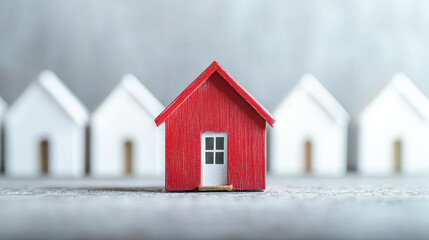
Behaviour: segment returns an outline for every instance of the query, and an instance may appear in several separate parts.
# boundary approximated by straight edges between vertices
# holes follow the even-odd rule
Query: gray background
[[[217,60],[269,110],[273,111],[305,72],[312,72],[353,116],[374,97],[396,71],[404,71],[425,94],[429,94],[428,68],[429,58],[429,1],[355,0],[346,1],[332,0],[313,1],[305,0],[270,1],[249,0],[235,1],[112,1],[86,1],[0,0],[0,95],[11,104],[42,69],[53,69],[61,78],[92,111],[96,108],[125,73],[134,73],[166,106],[213,61]],[[352,124],[350,135],[350,170],[354,163],[356,130]]]

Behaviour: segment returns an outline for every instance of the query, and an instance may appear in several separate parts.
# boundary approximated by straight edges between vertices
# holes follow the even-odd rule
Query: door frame
[[[224,137],[224,150],[219,152],[216,148],[216,140],[214,142],[213,153],[220,152],[224,152],[224,163],[222,164],[226,170],[226,182],[219,186],[225,185],[229,185],[229,174],[228,153],[228,134],[225,132],[213,132],[207,131],[209,132],[202,132],[201,135],[201,170],[200,186],[207,186],[205,185],[204,184],[204,170],[206,157],[205,154],[206,150],[205,147],[206,143],[205,138],[208,137],[212,137],[216,139],[216,137]],[[214,165],[216,165],[215,162],[215,153],[214,156]]]

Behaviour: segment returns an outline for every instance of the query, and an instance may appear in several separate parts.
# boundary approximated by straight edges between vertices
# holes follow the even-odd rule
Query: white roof
[[[84,105],[80,101],[70,90],[57,76],[56,74],[48,70],[43,70],[38,76],[37,80],[33,84],[39,85],[52,99],[59,104],[59,105],[76,123],[81,124],[85,124],[88,118],[88,111]]]
[[[154,95],[132,74],[127,74],[123,76],[120,82],[106,99],[96,111],[97,112],[101,107],[104,103],[108,102],[108,98],[113,97],[113,92],[120,90],[124,91],[129,94],[130,98],[134,100],[141,106],[143,110],[147,112],[155,119],[164,109],[164,107]]]
[[[295,88],[295,90],[302,90],[308,94],[321,108],[334,122],[341,125],[347,123],[349,119],[349,115],[345,109],[341,105],[329,92],[312,74],[307,73],[302,76],[298,84]],[[285,105],[283,104],[288,101],[289,97],[286,97],[284,101],[280,106],[280,108]]]
[[[377,99],[383,92],[388,91],[393,91],[399,94],[419,116],[423,118],[427,122],[429,122],[429,100],[414,84],[404,73],[396,73],[386,86],[369,105],[373,102],[377,100]],[[364,110],[362,114],[366,111]]]

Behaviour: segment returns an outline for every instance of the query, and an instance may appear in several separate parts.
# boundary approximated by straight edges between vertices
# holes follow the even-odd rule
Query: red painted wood
[[[226,132],[228,136],[228,184],[232,185],[234,190],[254,190],[265,189],[266,157],[266,120],[244,96],[237,91],[237,87],[243,89],[240,85],[234,86],[226,79],[225,74],[217,71],[210,71],[210,75],[198,78],[195,82],[201,81],[198,87],[188,87],[185,91],[192,91],[181,95],[158,117],[159,123],[166,120],[166,190],[177,191],[196,190],[201,184],[201,136],[203,132]],[[275,121],[267,111],[271,123]],[[206,70],[202,75],[206,75]],[[214,66],[218,65],[215,61]]]
[[[215,72],[217,72],[247,101],[267,122],[272,128],[274,126],[275,120],[273,116],[245,89],[216,61],[214,61],[197,79],[193,82],[172,102],[155,120],[157,126],[163,123],[170,115],[172,113],[197,89]]]

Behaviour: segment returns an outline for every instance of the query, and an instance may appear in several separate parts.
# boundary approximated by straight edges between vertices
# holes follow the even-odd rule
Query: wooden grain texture
[[[155,121],[158,126],[166,120],[169,116],[172,113],[191,95],[215,72],[221,75],[225,81],[229,83],[253,108],[264,118],[271,127],[273,127],[275,120],[273,116],[245,89],[216,61],[214,61],[197,79],[193,82],[172,102],[155,120]]]
[[[212,191],[231,191],[233,189],[231,185],[225,185],[221,186],[200,186],[198,189],[198,191],[203,191],[207,192]]]
[[[189,93],[189,86],[155,121],[159,124],[165,119],[166,123],[166,190],[179,191],[196,191],[201,184],[201,135],[205,132],[224,132],[228,134],[228,185],[232,185],[234,190],[256,190],[265,189],[266,159],[266,122],[273,124],[275,119],[266,111],[265,119],[256,108],[225,79],[225,73],[221,74],[218,67],[213,72],[212,67],[220,66],[215,62],[192,83],[191,87],[203,76],[207,79]],[[181,102],[178,106],[174,106],[177,102]],[[235,85],[244,91],[241,86]]]

